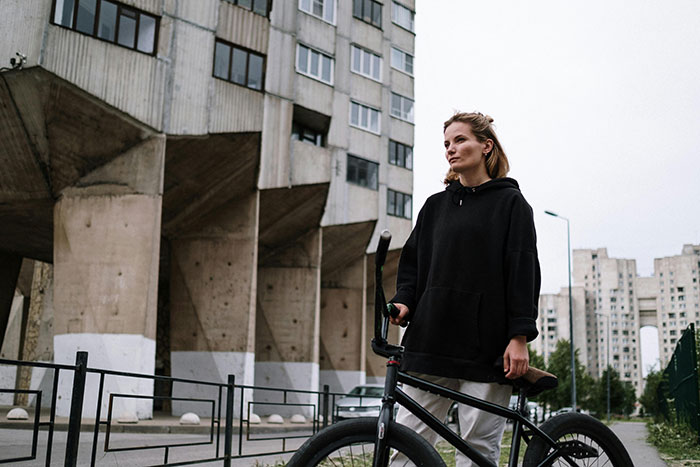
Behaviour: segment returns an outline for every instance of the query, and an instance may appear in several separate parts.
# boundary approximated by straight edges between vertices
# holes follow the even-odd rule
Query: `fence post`
[[[235,375],[228,375],[226,406],[225,440],[224,453],[224,467],[231,467],[232,442],[233,420],[234,389],[235,385]]]
[[[322,425],[325,429],[328,425],[329,400],[329,385],[325,384],[323,388],[323,404],[322,411],[323,421]]]
[[[76,352],[76,368],[74,372],[69,422],[68,429],[65,461],[65,465],[69,467],[75,467],[77,463],[82,412],[84,394],[85,392],[86,372],[88,361],[88,352],[82,351]]]

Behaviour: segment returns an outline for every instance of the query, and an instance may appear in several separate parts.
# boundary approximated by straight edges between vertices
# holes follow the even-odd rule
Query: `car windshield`
[[[350,391],[349,395],[357,396],[378,397],[382,397],[383,393],[383,387],[371,387],[359,386],[354,388]]]

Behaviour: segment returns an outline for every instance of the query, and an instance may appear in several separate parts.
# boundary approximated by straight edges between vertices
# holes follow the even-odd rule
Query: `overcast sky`
[[[567,284],[566,222],[544,214],[545,208],[570,218],[572,248],[607,248],[609,256],[636,259],[639,276],[653,274],[653,258],[680,254],[683,243],[700,243],[700,11],[700,2],[687,0],[529,0],[423,0],[417,2],[415,77],[416,110],[414,180],[414,219],[427,196],[444,188],[441,181],[447,168],[442,147],[442,124],[455,110],[484,112],[494,117],[497,133],[511,163],[510,175],[518,181],[535,214],[544,293],[554,293]],[[642,335],[645,367],[654,359],[647,335]]]

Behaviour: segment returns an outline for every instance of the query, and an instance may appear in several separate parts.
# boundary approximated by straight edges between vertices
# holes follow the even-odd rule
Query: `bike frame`
[[[508,467],[517,467],[522,437],[528,443],[533,435],[542,438],[553,450],[538,466],[544,466],[561,456],[572,466],[577,465],[553,439],[523,415],[526,402],[526,389],[520,389],[516,411],[445,387],[398,370],[404,347],[390,344],[386,340],[389,324],[389,311],[387,307],[382,282],[382,270],[391,237],[387,230],[381,235],[375,260],[376,267],[375,282],[375,338],[371,341],[374,353],[388,358],[382,406],[378,420],[373,467],[387,467],[389,460],[389,451],[388,440],[391,435],[391,427],[394,422],[394,404],[399,403],[480,467],[498,467],[477,451],[444,423],[429,412],[397,386],[399,382],[449,399],[459,403],[503,417],[514,422]]]

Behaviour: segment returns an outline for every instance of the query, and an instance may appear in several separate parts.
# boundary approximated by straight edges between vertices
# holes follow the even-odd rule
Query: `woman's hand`
[[[392,303],[399,311],[398,316],[394,317],[390,317],[390,323],[396,325],[400,325],[405,322],[405,318],[409,312],[409,310],[407,306],[403,304],[399,303]]]
[[[522,376],[528,371],[529,365],[529,354],[527,346],[526,336],[514,336],[510,341],[503,356],[505,377],[509,379],[516,379]]]

